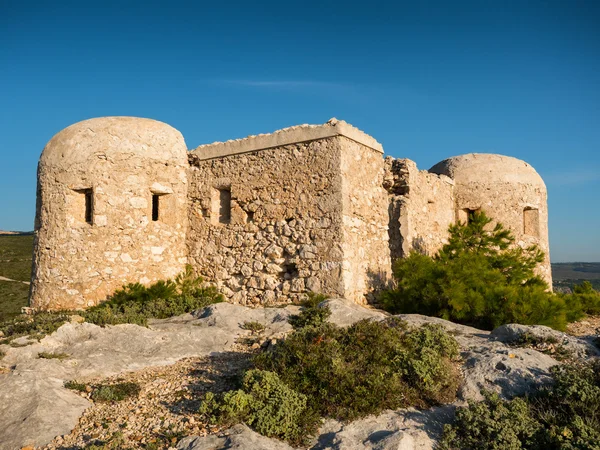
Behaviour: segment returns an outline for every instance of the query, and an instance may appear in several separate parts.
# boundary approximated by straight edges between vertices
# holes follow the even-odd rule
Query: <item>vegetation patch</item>
[[[37,357],[43,359],[57,359],[62,360],[66,359],[70,357],[71,356],[65,353],[55,353],[45,352],[41,352],[39,353],[38,353]]]
[[[140,390],[139,384],[132,382],[124,382],[124,383],[97,385],[92,385],[91,399],[98,402],[109,402],[120,401],[132,397],[138,397]]]
[[[187,266],[185,272],[177,276],[175,280],[158,281],[147,287],[137,283],[128,285],[117,291],[106,301],[81,313],[87,321],[101,326],[125,323],[131,323],[146,326],[149,318],[161,319],[183,314],[205,307],[211,304],[223,301],[223,297],[214,286],[207,285],[201,277],[195,276],[191,266]]]
[[[97,402],[118,402],[133,397],[137,397],[141,391],[140,384],[133,382],[124,382],[109,384],[92,384],[90,385],[72,380],[64,383],[65,388],[81,392],[90,393],[90,398]]]
[[[491,220],[483,213],[475,213],[468,224],[451,225],[449,229],[449,242],[433,257],[414,252],[404,259],[397,259],[393,272],[397,287],[382,294],[381,301],[385,309],[393,313],[415,313],[438,317],[484,329],[490,330],[507,323],[534,324],[546,325],[559,330],[564,330],[568,322],[575,321],[598,310],[600,306],[600,294],[592,289],[588,282],[571,295],[551,293],[545,281],[535,274],[535,268],[545,257],[536,245],[525,249],[514,245],[514,236],[499,223],[491,228]]]
[[[9,342],[19,337],[28,336],[32,339],[40,339],[46,335],[52,333],[69,320],[71,312],[41,312],[31,315],[22,315],[2,323],[0,323],[0,331],[5,335],[0,339],[0,343]]]
[[[254,369],[247,371],[243,379],[241,389],[227,392],[218,397],[211,393],[208,393],[200,408],[200,413],[211,422],[227,425],[244,422],[263,435],[270,437],[276,437],[293,442],[301,442],[304,436],[315,431],[319,419],[308,406],[306,396],[287,386],[276,373]]]
[[[313,433],[322,416],[348,421],[386,410],[411,406],[427,407],[453,400],[461,378],[455,363],[458,357],[458,343],[438,325],[428,325],[415,329],[408,329],[406,323],[393,318],[382,322],[363,320],[347,328],[342,328],[323,322],[319,319],[299,321],[304,324],[269,351],[262,352],[254,358],[252,369],[247,372],[240,388],[217,396],[209,394],[202,404],[200,411],[210,422],[228,425],[238,422],[245,422],[260,433],[284,439],[293,444],[298,444]],[[318,310],[330,311],[326,308],[318,308],[316,300],[303,311]],[[321,317],[307,312],[305,318]],[[269,417],[278,418],[273,423]]]
[[[31,277],[33,237],[32,235],[0,235],[0,276],[8,278],[17,281],[0,281],[0,322],[8,320],[19,315],[22,307],[27,305],[29,290],[29,286],[22,282],[29,282]]]
[[[470,402],[468,407],[457,409],[455,424],[446,425],[439,450],[475,449],[488,450],[504,448],[517,450],[578,449],[597,449],[600,441],[600,362],[596,360],[585,364],[556,366],[552,370],[554,382],[551,386],[540,388],[530,396],[508,400],[501,400],[497,395],[486,393],[484,401],[479,403]]]
[[[328,308],[320,308],[319,304],[328,298],[326,295],[309,292],[306,299],[300,304],[303,308],[299,314],[290,316],[288,321],[295,330],[309,326],[319,326],[327,322],[327,320],[331,314],[331,310]]]
[[[68,389],[74,390],[80,392],[87,392],[87,387],[85,383],[80,383],[76,381],[70,380],[72,381],[67,381],[64,383],[64,387]]]
[[[265,325],[257,321],[245,321],[241,326],[242,329],[250,331],[253,333],[259,333],[265,330]]]
[[[534,335],[530,333],[522,333],[516,341],[512,342],[512,346],[531,348],[537,351],[550,355],[560,361],[574,357],[574,352],[561,343],[557,338],[552,336],[544,337]]]

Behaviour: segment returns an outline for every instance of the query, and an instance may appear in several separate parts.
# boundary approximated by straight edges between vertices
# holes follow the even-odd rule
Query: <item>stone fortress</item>
[[[188,151],[182,134],[170,126],[154,120],[129,117],[107,117],[81,121],[57,133],[45,147],[39,160],[35,243],[30,305],[37,309],[81,309],[97,304],[126,283],[147,283],[176,276],[189,264],[209,281],[216,283],[229,301],[246,305],[271,304],[296,300],[310,290],[363,303],[390,281],[392,262],[414,250],[433,255],[445,242],[449,224],[467,220],[472,212],[482,210],[511,229],[519,246],[538,244],[547,257],[538,271],[550,283],[546,188],[542,179],[529,164],[511,157],[489,154],[467,154],[442,161],[427,171],[419,171],[414,161],[383,157],[383,148],[375,139],[344,122],[333,119],[322,125],[301,125],[243,139],[213,143]]]

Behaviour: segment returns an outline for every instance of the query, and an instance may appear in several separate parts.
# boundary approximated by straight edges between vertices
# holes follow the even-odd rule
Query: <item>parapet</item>
[[[285,128],[269,134],[252,135],[242,139],[231,140],[224,142],[217,142],[199,146],[190,153],[199,160],[205,160],[238,154],[246,153],[303,142],[338,136],[344,136],[383,154],[383,146],[372,137],[344,121],[333,118],[322,125],[302,125]]]

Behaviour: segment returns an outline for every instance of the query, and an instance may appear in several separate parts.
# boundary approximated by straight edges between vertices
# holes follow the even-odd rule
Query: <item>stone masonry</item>
[[[110,117],[86,120],[62,130],[46,145],[39,162],[34,266],[30,302],[37,309],[85,308],[100,302],[125,283],[136,282],[146,283],[173,277],[189,263],[202,276],[218,285],[230,302],[251,305],[285,303],[299,299],[309,291],[347,298],[361,304],[370,300],[377,291],[389,283],[392,262],[414,250],[433,255],[446,241],[448,226],[480,209],[512,230],[521,246],[537,243],[548,256],[546,189],[540,177],[528,163],[499,155],[474,154],[451,158],[426,171],[419,171],[413,161],[383,157],[383,148],[376,140],[345,122],[333,119],[323,125],[302,125],[243,139],[204,145],[189,152],[179,131],[155,120],[126,117]],[[548,257],[539,272],[551,282]]]

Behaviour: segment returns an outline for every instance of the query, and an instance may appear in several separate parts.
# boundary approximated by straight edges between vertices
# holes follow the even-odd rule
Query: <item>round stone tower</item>
[[[428,170],[433,173],[446,175],[454,180],[455,210],[457,219],[466,223],[471,213],[481,210],[494,220],[500,222],[511,230],[519,246],[525,247],[536,243],[545,255],[545,260],[539,267],[539,274],[552,286],[552,281],[549,252],[547,194],[546,187],[542,179],[532,166],[525,162],[511,157],[493,154],[467,154],[444,160]]]
[[[53,137],[43,150],[39,163],[33,273],[29,305],[37,309],[81,309],[97,304],[126,283],[137,282],[145,283],[173,277],[184,269],[187,259],[186,243],[187,221],[187,148],[181,133],[168,125],[154,120],[129,117],[106,117],[82,121],[63,130]]]

